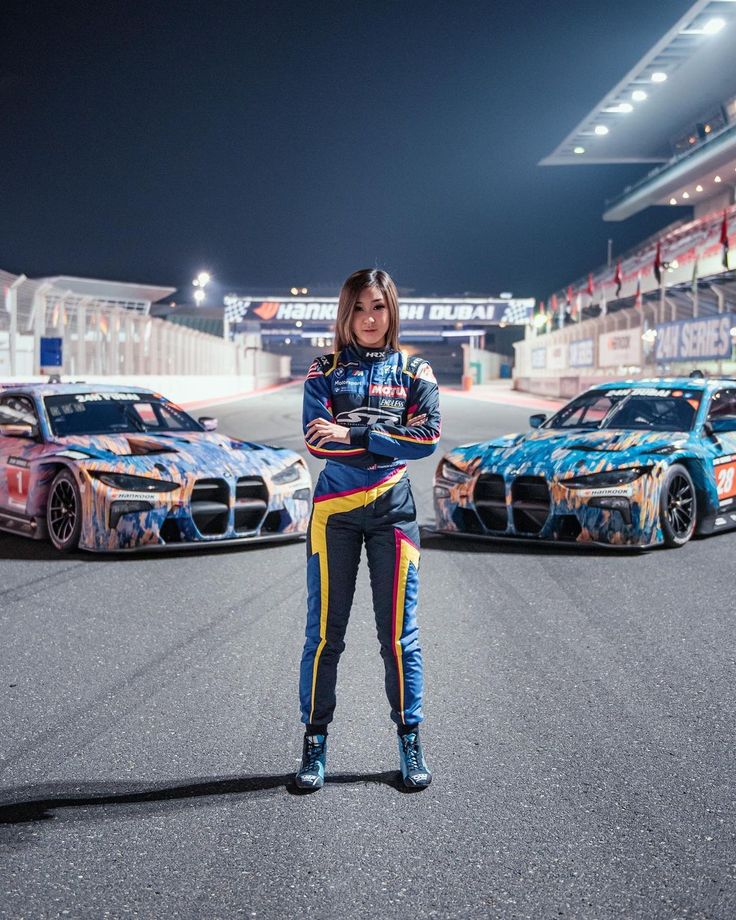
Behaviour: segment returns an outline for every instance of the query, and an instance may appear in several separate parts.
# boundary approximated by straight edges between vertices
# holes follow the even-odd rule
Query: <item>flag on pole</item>
[[[728,226],[728,222],[727,211],[724,209],[720,233],[720,241],[722,248],[722,265],[727,271],[729,267],[729,249]]]
[[[617,261],[615,272],[613,280],[616,285],[616,297],[619,297],[620,295],[622,284],[622,279],[621,260],[620,257]]]
[[[637,310],[642,310],[643,305],[641,287],[640,281],[640,277],[638,274],[637,279],[637,284],[635,300],[634,305]]]
[[[653,272],[658,285],[661,285],[661,280],[662,276],[661,273],[662,264],[661,259],[661,243],[658,241],[657,243],[653,267]]]
[[[574,313],[576,321],[580,322],[582,318],[582,296],[580,291],[578,291],[576,297],[575,309],[575,313]]]
[[[542,329],[542,327],[546,325],[545,308],[545,301],[540,299],[537,304],[537,308],[533,320],[533,324],[535,332]]]
[[[588,278],[586,291],[589,296],[589,301],[588,306],[592,306],[594,295],[594,285],[592,273],[588,273]]]

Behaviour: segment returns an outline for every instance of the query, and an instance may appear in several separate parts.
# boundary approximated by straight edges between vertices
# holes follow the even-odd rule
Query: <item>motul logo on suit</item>
[[[380,384],[374,383],[370,385],[369,392],[369,396],[397,397],[406,398],[407,394],[405,387],[401,386],[394,386],[386,384]]]

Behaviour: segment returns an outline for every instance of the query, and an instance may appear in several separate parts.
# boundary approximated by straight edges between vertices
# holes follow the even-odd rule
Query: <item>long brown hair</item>
[[[339,351],[351,345],[357,345],[351,328],[354,308],[363,289],[367,287],[377,287],[381,292],[390,315],[386,339],[386,349],[399,350],[399,317],[398,296],[395,284],[387,272],[377,269],[361,269],[350,275],[343,284],[339,294],[334,343],[334,350]]]

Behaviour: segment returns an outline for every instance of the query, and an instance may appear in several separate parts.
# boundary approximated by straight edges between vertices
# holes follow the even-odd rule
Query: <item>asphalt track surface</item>
[[[6,918],[462,917],[679,919],[736,917],[734,787],[734,534],[725,534],[675,550],[625,554],[424,538],[420,614],[426,668],[428,717],[422,734],[436,781],[423,793],[404,792],[397,782],[396,740],[388,716],[364,565],[361,571],[338,687],[338,708],[329,741],[328,782],[320,793],[299,796],[289,783],[301,751],[296,687],[305,609],[304,543],[133,557],[58,556],[49,546],[0,535],[0,657],[2,684],[0,775],[0,916]],[[227,433],[301,449],[299,387],[214,409]],[[443,448],[523,427],[530,409],[444,396]],[[434,457],[413,465],[412,475],[421,521],[430,523]]]

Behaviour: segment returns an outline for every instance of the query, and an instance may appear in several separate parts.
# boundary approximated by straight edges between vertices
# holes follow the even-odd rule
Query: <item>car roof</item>
[[[154,391],[147,388],[137,386],[133,384],[126,385],[91,383],[78,382],[68,383],[50,383],[46,382],[24,383],[0,383],[0,391],[12,390],[14,392],[34,396],[43,396],[100,392],[100,393],[109,392],[130,393],[154,395]]]
[[[675,376],[671,377],[655,377],[651,378],[616,380],[594,385],[590,390],[600,390],[605,391],[613,389],[621,390],[628,389],[683,389],[707,392],[727,386],[736,387],[736,378],[728,377],[702,377]]]

